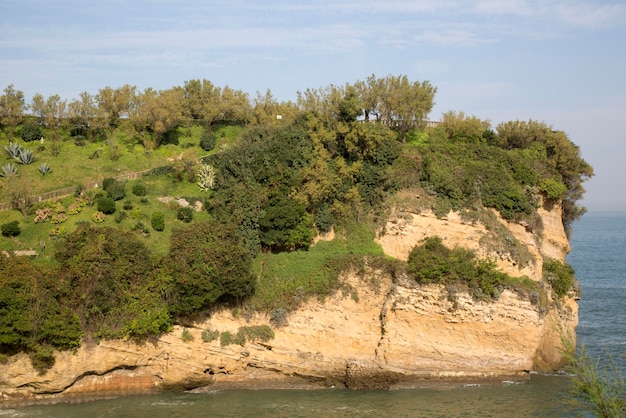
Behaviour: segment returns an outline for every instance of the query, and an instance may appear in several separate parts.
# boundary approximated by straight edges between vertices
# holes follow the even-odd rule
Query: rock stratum
[[[372,267],[366,275],[346,274],[342,278],[356,293],[348,294],[340,291],[322,301],[310,300],[288,315],[288,324],[274,330],[274,338],[268,341],[221,346],[219,339],[204,343],[201,333],[207,329],[236,334],[240,327],[270,324],[268,315],[257,314],[247,318],[233,316],[231,311],[218,312],[205,321],[186,328],[178,326],[160,338],[140,343],[116,340],[85,344],[75,352],[58,352],[54,366],[42,375],[32,368],[27,355],[16,355],[0,366],[0,407],[18,404],[54,402],[174,390],[199,390],[233,388],[297,388],[344,387],[353,389],[410,387],[440,382],[466,382],[528,379],[530,371],[553,371],[562,367],[561,337],[565,331],[573,334],[578,318],[578,308],[575,295],[556,301],[548,294],[547,307],[532,303],[527,296],[505,289],[495,302],[478,301],[462,290],[452,295],[445,287],[436,285],[420,286],[411,280],[389,277]],[[455,212],[440,220],[430,212],[392,214],[377,240],[387,255],[406,260],[412,247],[424,237],[438,235],[449,248],[458,245],[473,249],[481,256],[496,259],[499,269],[513,276],[525,276],[541,282],[543,256],[564,260],[569,248],[559,207],[538,210],[543,226],[541,234],[529,232],[528,226],[497,220],[530,253],[531,260],[522,264],[506,253],[489,251],[482,243],[489,232],[481,222],[466,222]]]

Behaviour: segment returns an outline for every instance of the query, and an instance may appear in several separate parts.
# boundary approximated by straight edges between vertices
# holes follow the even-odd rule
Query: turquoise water
[[[0,411],[0,417],[200,417],[453,417],[565,417],[576,416],[576,411],[569,410],[566,403],[568,395],[568,377],[561,375],[534,375],[529,382],[500,384],[489,386],[466,386],[450,389],[411,389],[391,391],[370,391],[358,392],[335,389],[311,391],[279,390],[264,390],[254,391],[232,390],[193,394],[168,394],[151,396],[131,397],[69,405],[34,406]],[[577,331],[579,339],[593,355],[611,354],[624,371],[626,367],[623,355],[626,350],[626,252],[626,213],[589,213],[573,226],[572,247],[568,260],[576,270],[582,289],[579,317],[580,323]]]

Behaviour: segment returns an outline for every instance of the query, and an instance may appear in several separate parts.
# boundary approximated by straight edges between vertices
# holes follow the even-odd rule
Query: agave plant
[[[197,183],[202,191],[207,191],[214,188],[215,178],[215,171],[212,166],[207,164],[203,164],[200,169],[197,175],[199,180]]]
[[[11,142],[10,142],[8,146],[5,146],[5,149],[9,157],[15,158],[19,158],[20,152],[21,154],[22,148],[17,143]]]
[[[33,152],[31,150],[27,149],[22,149],[20,152],[18,157],[13,157],[20,163],[25,165],[30,164],[35,161],[35,156]]]
[[[17,173],[17,168],[14,164],[10,163],[5,163],[0,170],[0,176],[7,178],[11,178],[17,176],[18,172]]]
[[[51,170],[51,168],[49,164],[45,162],[43,162],[38,168],[40,172],[44,175],[50,172]]]

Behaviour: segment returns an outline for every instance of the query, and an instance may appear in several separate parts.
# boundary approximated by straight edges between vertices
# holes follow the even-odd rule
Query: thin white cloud
[[[620,24],[626,24],[626,5],[622,4],[600,4],[588,2],[560,2],[555,4],[553,9],[557,19],[570,25],[592,28],[599,28],[607,25]]]
[[[507,15],[530,16],[535,12],[534,8],[529,0],[478,0],[480,1],[475,1],[471,7],[471,12],[482,15]]]
[[[419,34],[415,35],[413,39],[417,42],[421,42],[440,45],[471,47],[496,42],[496,39],[484,36],[480,34],[469,30],[450,28],[437,31],[439,30],[428,30]]]

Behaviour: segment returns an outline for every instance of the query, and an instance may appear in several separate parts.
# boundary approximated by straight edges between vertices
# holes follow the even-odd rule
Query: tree
[[[409,81],[407,75],[401,76],[389,76],[385,79],[386,89],[386,93],[380,107],[383,119],[398,131],[401,138],[405,143],[407,132],[414,128],[422,128],[434,104],[434,96],[437,89],[427,81],[420,82],[416,81],[413,82]]]
[[[446,136],[449,140],[464,142],[471,142],[476,143],[486,141],[483,136],[485,132],[490,129],[490,125],[489,121],[484,121],[475,116],[469,116],[462,112],[449,111],[443,114],[441,122],[436,129],[444,131]]]
[[[185,81],[183,89],[183,115],[194,120],[204,120],[210,125],[214,125],[221,122],[238,123],[245,123],[250,120],[252,113],[251,106],[247,94],[239,90],[234,90],[227,86],[222,88],[214,86],[209,80],[195,80]]]
[[[182,105],[183,91],[180,89],[171,89],[158,92],[149,88],[137,94],[130,112],[130,118],[136,129],[142,135],[144,146],[148,149],[155,149],[160,145],[166,133],[178,126],[182,117]]]
[[[70,102],[68,106],[68,116],[71,120],[76,130],[82,134],[84,131],[88,140],[92,142],[94,133],[104,128],[105,119],[101,109],[97,105],[97,98],[87,92],[82,92],[77,100]]]
[[[107,124],[109,128],[114,128],[118,126],[121,119],[129,117],[130,111],[136,98],[136,87],[127,84],[123,86],[115,89],[108,86],[99,90],[96,100],[98,104],[99,109],[107,120]]]
[[[53,139],[52,154],[57,156],[60,151],[61,130],[67,123],[67,100],[62,100],[58,93],[50,96],[44,101],[43,95],[37,94],[33,97],[31,104],[31,108],[45,126],[53,131]]]
[[[167,276],[172,278],[172,291],[173,298],[170,305],[173,312],[179,315],[189,315],[209,308],[219,301],[237,301],[252,294],[256,286],[255,278],[251,273],[251,256],[243,246],[237,231],[216,221],[198,223],[173,231],[169,254],[164,261],[164,270]]]
[[[503,122],[496,127],[499,145],[506,149],[529,149],[539,143],[545,148],[546,156],[552,167],[551,177],[559,175],[567,189],[562,200],[563,214],[562,218],[567,234],[571,232],[570,225],[587,210],[576,203],[582,198],[585,191],[581,184],[593,175],[593,169],[580,155],[580,148],[572,143],[564,132],[554,130],[545,123],[529,120],[528,122],[522,121],[515,121]]]
[[[313,219],[306,211],[305,207],[292,199],[279,195],[270,200],[265,208],[265,215],[260,219],[261,241],[263,245],[274,250],[289,250],[303,248],[308,248],[314,236],[313,223]]]
[[[61,244],[56,247],[55,257],[60,263],[60,278],[66,303],[80,317],[84,330],[95,336],[111,338],[155,334],[166,330],[171,323],[168,315],[162,287],[154,273],[154,268],[149,252],[143,243],[132,233],[113,228],[81,226],[75,231],[67,235]]]
[[[355,83],[355,87],[359,93],[359,95],[363,104],[364,118],[368,122],[372,116],[377,120],[380,120],[381,112],[380,106],[386,99],[387,90],[384,79],[378,78],[373,74],[368,77],[366,81],[358,81]]]
[[[14,89],[13,85],[11,84],[4,89],[4,94],[0,95],[0,125],[3,128],[7,128],[7,134],[10,141],[13,137],[13,132],[15,128],[22,120],[25,106],[24,95],[22,91]]]

